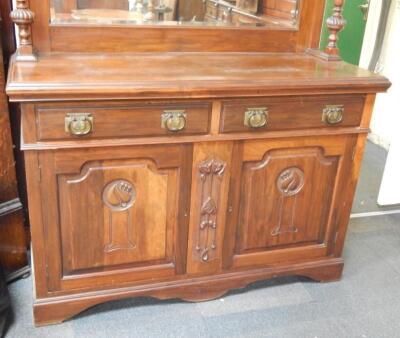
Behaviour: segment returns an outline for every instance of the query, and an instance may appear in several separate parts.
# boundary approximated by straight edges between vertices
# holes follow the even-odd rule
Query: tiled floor
[[[346,261],[343,279],[338,282],[322,284],[294,277],[256,283],[243,290],[231,292],[221,299],[200,303],[188,303],[180,301],[160,301],[147,298],[133,299],[103,304],[84,313],[62,324],[33,329],[32,321],[31,302],[32,298],[31,279],[21,280],[12,284],[10,289],[15,311],[15,321],[6,337],[29,338],[62,337],[103,337],[107,338],[128,337],[279,337],[313,338],[391,337],[400,337],[400,214],[367,218],[359,218],[351,220],[344,256]],[[376,150],[374,146],[369,145],[361,183],[368,185],[359,187],[355,207],[356,212],[362,212],[378,210],[374,205],[373,190],[380,186],[377,177],[371,184],[372,176],[377,176],[375,167],[369,165],[368,161],[375,163]]]

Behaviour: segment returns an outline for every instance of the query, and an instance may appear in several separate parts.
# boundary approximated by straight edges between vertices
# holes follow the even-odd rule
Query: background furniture
[[[30,272],[27,266],[27,247],[23,209],[18,193],[14,155],[9,116],[8,103],[5,91],[5,80],[3,56],[1,49],[0,54],[0,153],[1,154],[0,161],[0,264],[8,280],[10,280]],[[7,36],[2,39],[6,56],[12,49],[12,36]],[[3,38],[3,29],[6,34],[10,34],[7,23],[0,22],[2,29],[0,33]],[[5,1],[0,5],[4,7],[8,4]]]
[[[7,89],[10,99],[22,105],[22,148],[25,152],[32,240],[35,286],[34,316],[37,326],[61,321],[101,302],[133,296],[151,296],[159,298],[179,298],[194,301],[211,299],[258,280],[285,275],[299,275],[322,281],[339,280],[343,267],[342,250],[375,94],[386,90],[390,84],[385,78],[340,61],[336,37],[345,23],[341,13],[342,1],[337,0],[327,24],[331,34],[326,49],[322,52],[312,49],[318,47],[324,3],[306,0],[298,2],[298,16],[295,23],[276,20],[276,24],[260,28],[255,25],[177,25],[105,24],[65,20],[51,23],[48,2],[20,0],[11,18],[20,26],[21,45],[12,61]]]

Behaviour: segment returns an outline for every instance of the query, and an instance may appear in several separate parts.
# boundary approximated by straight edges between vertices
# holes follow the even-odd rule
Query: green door
[[[338,43],[341,53],[341,57],[347,62],[357,65],[359,64],[366,24],[366,18],[359,6],[368,4],[369,0],[346,0],[344,7],[344,16],[347,21],[347,25],[346,26],[339,36],[339,43]],[[325,24],[324,24],[321,37],[321,49],[324,49],[327,44],[329,33]],[[332,14],[333,4],[334,0],[327,0],[327,3],[325,11],[324,22]]]

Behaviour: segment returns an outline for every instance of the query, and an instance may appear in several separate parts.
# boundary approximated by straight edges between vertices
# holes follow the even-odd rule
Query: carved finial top
[[[27,0],[17,0],[16,5],[16,9],[11,12],[10,16],[14,23],[18,24],[16,25],[23,24],[31,24],[33,21],[35,17],[34,13],[29,9],[29,4]]]
[[[17,0],[16,5],[16,9],[11,12],[10,16],[13,22],[18,26],[19,30],[19,46],[16,57],[17,61],[35,61],[36,57],[34,53],[33,48],[31,33],[31,25],[34,21],[35,15],[29,8],[29,0]]]
[[[330,32],[328,44],[324,51],[328,55],[334,57],[340,58],[339,49],[337,45],[339,32],[343,29],[346,24],[347,23],[342,14],[344,4],[344,0],[335,0],[334,3],[333,14],[327,19],[326,23],[328,28]]]

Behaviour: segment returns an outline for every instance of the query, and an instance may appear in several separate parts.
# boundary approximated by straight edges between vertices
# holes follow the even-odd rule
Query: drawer
[[[329,96],[307,97],[275,97],[259,99],[233,100],[229,100],[223,101],[222,108],[220,128],[220,132],[224,133],[237,132],[280,130],[315,128],[328,127],[332,128],[341,127],[358,126],[361,120],[365,98],[364,94],[357,96]]]
[[[208,133],[211,116],[211,103],[205,102],[175,103],[168,102],[155,104],[109,105],[99,105],[53,106],[40,106],[36,108],[37,139],[42,141],[46,140],[69,139],[118,138],[175,135],[191,135]]]

